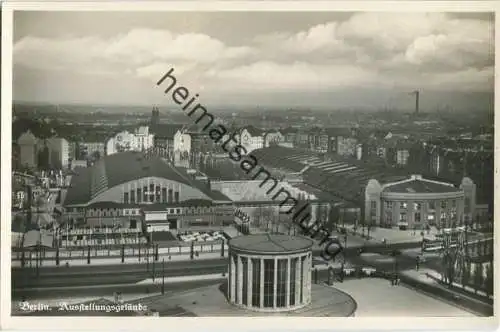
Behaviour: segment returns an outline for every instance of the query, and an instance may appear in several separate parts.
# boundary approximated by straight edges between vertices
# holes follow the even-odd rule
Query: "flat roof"
[[[291,252],[310,250],[313,245],[313,241],[308,238],[300,236],[294,236],[278,234],[271,234],[255,234],[235,237],[230,240],[229,243],[230,248],[238,249],[255,253],[270,254],[276,253],[278,254],[293,253]]]

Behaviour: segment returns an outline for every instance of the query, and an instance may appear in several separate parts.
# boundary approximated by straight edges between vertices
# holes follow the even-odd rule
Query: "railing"
[[[160,247],[159,245],[139,246],[131,246],[97,247],[90,247],[53,249],[41,249],[37,256],[36,251],[25,250],[23,254],[22,250],[13,252],[11,256],[12,261],[24,261],[24,266],[31,266],[36,260],[47,261],[66,260],[93,259],[121,258],[121,257],[130,259],[134,257],[139,260],[146,257],[147,255],[152,256],[156,254],[156,252],[160,255],[183,255],[191,253],[191,251],[202,253],[207,253],[220,252],[222,243],[227,251],[227,241],[219,240],[217,241],[205,242],[201,244],[176,241],[172,241],[171,245],[167,245]]]

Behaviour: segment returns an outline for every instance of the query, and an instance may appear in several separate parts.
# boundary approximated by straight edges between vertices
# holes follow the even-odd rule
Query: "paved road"
[[[13,290],[12,295],[12,301],[29,300],[37,300],[63,298],[96,297],[113,296],[114,292],[121,292],[124,294],[142,295],[146,296],[161,292],[161,285],[142,285],[130,284],[128,285],[111,285],[95,287],[88,286],[78,287],[62,287],[52,288],[30,289]],[[186,281],[181,283],[169,284],[165,283],[165,292],[168,293],[173,291],[186,290],[216,284],[222,282],[215,280],[200,280],[196,281]]]
[[[12,286],[16,291],[20,289],[27,288],[62,287],[81,286],[126,284],[133,283],[152,277],[153,273],[153,265],[149,263],[149,272],[146,264],[125,264],[123,265],[95,266],[55,267],[40,268],[38,278],[35,269],[31,268],[18,268],[12,269]],[[165,263],[165,277],[198,275],[220,273],[227,271],[227,259],[212,259],[208,260],[185,261]],[[163,275],[161,262],[155,263],[155,276],[159,278]]]
[[[158,292],[157,286],[152,285],[148,286],[134,285],[139,281],[152,277],[152,264],[149,264],[149,272],[145,263],[140,264],[132,264],[99,266],[41,267],[37,278],[35,268],[12,268],[12,298],[19,298],[23,296],[40,298],[66,295],[75,296],[82,294],[95,296],[121,291],[125,293]],[[189,261],[165,262],[165,277],[186,276],[221,273],[227,271],[227,257],[213,259]],[[371,266],[391,271],[394,265],[390,262],[373,262],[357,255],[357,248],[350,247],[346,251],[347,259],[355,265]],[[398,258],[399,270],[414,268],[415,260],[409,257],[401,256]],[[366,252],[387,252],[391,250],[379,244],[373,244],[366,247]],[[182,282],[188,288],[198,284],[204,285],[214,283],[213,281]],[[160,279],[162,275],[162,263],[158,261],[155,265],[155,276]],[[328,279],[328,271],[319,271],[318,277],[322,280]],[[407,248],[416,246],[415,244],[402,244],[389,247]],[[169,287],[179,288],[181,284],[169,285]]]

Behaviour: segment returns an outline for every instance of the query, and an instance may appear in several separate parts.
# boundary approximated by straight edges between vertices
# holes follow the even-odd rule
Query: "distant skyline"
[[[305,12],[140,12],[14,12],[13,93],[15,101],[61,103],[161,105],[171,108],[177,107],[154,84],[172,66],[179,84],[200,95],[199,101],[209,107],[279,107],[393,109],[412,110],[415,98],[408,94],[415,89],[421,90],[421,110],[426,111],[448,108],[458,109],[492,109],[494,86],[494,16],[490,13],[439,13]]]

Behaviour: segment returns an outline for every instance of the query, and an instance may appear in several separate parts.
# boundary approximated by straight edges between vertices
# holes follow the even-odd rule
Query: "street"
[[[161,290],[161,286],[152,284],[148,285],[129,284],[127,285],[113,285],[94,287],[89,286],[81,287],[63,287],[40,289],[29,289],[13,290],[11,296],[13,301],[26,300],[58,299],[59,298],[95,297],[112,296],[114,292],[120,292],[123,294],[135,294],[133,295],[141,294],[145,296],[159,293]],[[172,291],[187,290],[199,287],[207,286],[213,284],[220,283],[220,281],[208,280],[199,280],[195,281],[187,281],[180,283],[165,283],[165,293]]]
[[[138,293],[151,293],[158,292],[158,286],[152,285],[136,285],[137,282],[153,277],[153,262],[143,263],[116,265],[104,265],[44,267],[39,268],[37,277],[36,268],[12,268],[12,297],[17,300],[23,297],[36,298],[47,298],[61,296],[76,296],[80,294],[97,296],[119,291],[129,294]],[[363,242],[353,236],[348,236],[348,246],[344,253],[346,260],[355,266],[373,267],[381,270],[392,271],[394,267],[393,257],[389,256],[391,251],[396,249],[401,250],[418,247],[417,243],[400,243],[386,246],[379,243],[366,243],[363,255],[358,256],[358,249]],[[165,262],[165,277],[194,276],[213,274],[227,271],[227,257],[192,261],[188,260],[184,261]],[[180,283],[165,285],[169,289],[189,288],[198,285],[206,285],[214,283],[213,279],[204,281],[188,281]],[[398,270],[415,269],[415,258],[403,255],[398,255]],[[161,278],[163,274],[162,267],[162,262],[156,262],[154,269],[155,278]],[[439,268],[439,261],[429,260],[421,265],[422,267]],[[320,270],[318,274],[319,281],[328,279],[328,270]],[[321,261],[319,257],[321,251],[315,249],[313,255]],[[349,248],[349,243],[355,244]]]
[[[20,289],[29,288],[60,287],[105,285],[129,284],[153,277],[153,264],[149,263],[149,273],[147,264],[142,264],[129,264],[119,265],[97,266],[56,267],[40,268],[38,278],[36,275],[36,270],[32,268],[18,268],[12,269],[12,288],[15,293]],[[205,274],[220,273],[225,272],[227,268],[227,259],[211,259],[207,260],[200,260],[195,263],[191,261],[165,262],[165,277],[197,275]],[[155,262],[155,277],[159,278],[163,275],[162,268],[162,262]]]

